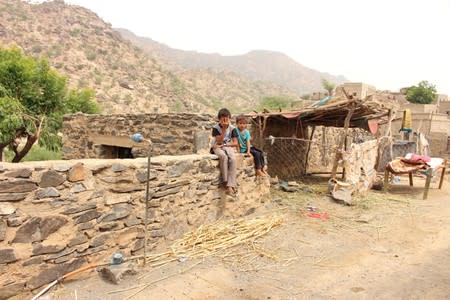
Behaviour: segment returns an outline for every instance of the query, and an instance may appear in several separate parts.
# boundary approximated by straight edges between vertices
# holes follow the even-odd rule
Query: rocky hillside
[[[45,2],[41,4],[32,4],[18,0],[0,0],[0,45],[7,46],[16,45],[24,49],[25,53],[37,57],[47,57],[53,67],[61,73],[66,74],[70,85],[77,88],[88,87],[93,88],[97,94],[97,100],[105,113],[176,112],[215,112],[220,107],[226,105],[236,112],[254,108],[264,96],[282,95],[296,97],[295,93],[279,86],[258,81],[244,79],[231,71],[201,70],[182,70],[167,66],[166,62],[150,56],[142,50],[124,38],[90,10],[81,7],[66,4],[62,1]]]
[[[298,63],[286,55],[278,52],[257,50],[259,51],[252,51],[244,55],[232,56],[224,56],[217,54],[208,54],[174,49],[148,38],[142,37],[138,37],[128,30],[124,29],[115,29],[122,34],[122,36],[143,49],[154,58],[164,62],[174,70],[179,66],[188,69],[205,69],[210,68],[231,71],[249,80],[259,80],[283,86],[299,94],[315,92],[323,90],[322,85],[322,78],[334,83],[340,84],[348,81],[344,76],[335,76],[308,68]]]

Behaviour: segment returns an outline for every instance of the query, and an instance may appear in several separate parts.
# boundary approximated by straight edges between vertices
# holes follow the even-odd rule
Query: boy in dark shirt
[[[229,110],[225,108],[219,109],[218,115],[219,123],[214,126],[212,130],[213,141],[212,144],[212,150],[219,158],[219,163],[222,179],[226,187],[226,194],[232,194],[236,192],[236,168],[235,149],[238,145],[236,128],[230,124],[231,114]]]

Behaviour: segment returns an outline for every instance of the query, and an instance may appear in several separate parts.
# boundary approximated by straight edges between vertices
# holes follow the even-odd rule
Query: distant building
[[[344,89],[347,95],[350,96],[355,97],[359,99],[363,99],[367,97],[368,96],[377,94],[376,93],[376,88],[373,86],[365,83],[359,82],[361,83],[345,83],[336,88],[336,95],[339,96],[344,96],[343,93],[344,93],[342,89]]]
[[[436,97],[436,102],[439,106],[439,103],[444,102],[448,102],[449,100],[447,95],[445,94],[437,94]]]

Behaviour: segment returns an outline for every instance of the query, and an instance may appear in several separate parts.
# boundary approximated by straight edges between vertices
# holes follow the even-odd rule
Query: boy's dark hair
[[[243,121],[245,121],[247,124],[248,122],[247,118],[243,115],[238,115],[236,118],[236,123]]]
[[[223,117],[227,117],[231,118],[231,114],[229,110],[225,108],[223,108],[219,110],[218,115],[218,119],[219,119]]]

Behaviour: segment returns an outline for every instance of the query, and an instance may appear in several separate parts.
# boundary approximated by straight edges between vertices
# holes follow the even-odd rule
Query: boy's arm
[[[246,143],[247,147],[247,153],[245,153],[249,155],[250,154],[250,150],[251,146],[250,139],[247,139]]]
[[[219,132],[216,128],[213,128],[212,133],[213,138],[212,145],[213,148],[217,148],[222,146],[224,137],[223,132],[221,135]]]

